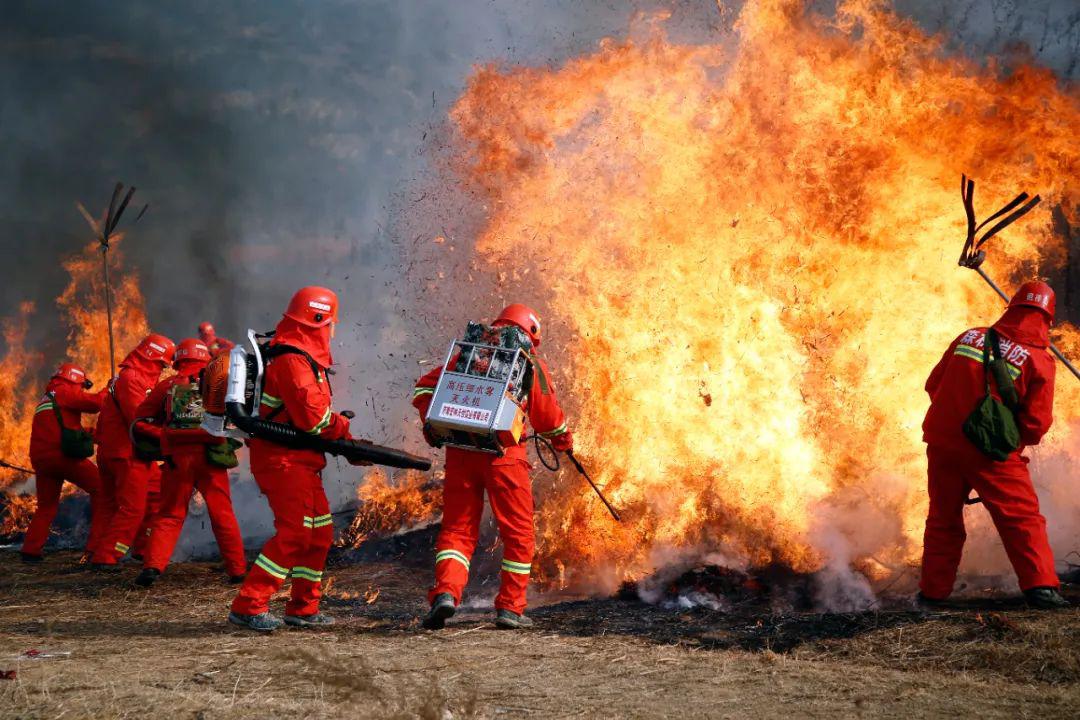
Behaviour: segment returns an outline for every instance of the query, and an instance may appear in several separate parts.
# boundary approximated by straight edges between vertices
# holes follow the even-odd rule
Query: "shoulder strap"
[[[115,395],[115,384],[119,379],[118,377],[109,382],[108,389],[108,393],[114,404],[122,420],[126,426],[130,426],[130,423],[128,422],[121,405]]]
[[[55,392],[53,391],[49,391],[45,394],[52,400],[53,409],[58,423],[61,429],[65,428],[63,422],[61,409],[56,399]]]
[[[319,371],[321,368],[311,355],[305,351],[297,347],[285,344],[277,344],[269,347],[265,354],[268,361],[278,356],[292,354],[300,355],[306,359],[310,367],[317,382],[322,383],[323,379]]]
[[[984,340],[984,349],[983,356],[984,374],[987,394],[990,394],[991,382],[991,375],[993,375],[997,383],[999,391],[1003,401],[1009,409],[1015,411],[1019,404],[1019,399],[1012,379],[1008,372],[991,372],[991,353],[994,362],[1000,364],[1004,363],[1000,349],[1000,339],[993,327],[988,327]]]
[[[311,369],[317,383],[324,383],[323,375],[319,372],[321,367],[308,352],[296,347],[286,344],[276,344],[266,348],[265,355],[267,362],[278,356],[293,354],[302,356],[306,359]],[[267,420],[272,420],[286,408],[282,404],[272,410],[264,419]],[[327,372],[326,377],[326,382],[329,383],[329,375]]]

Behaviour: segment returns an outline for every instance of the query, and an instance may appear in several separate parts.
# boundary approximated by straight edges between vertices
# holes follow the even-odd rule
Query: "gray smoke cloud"
[[[592,49],[604,37],[623,37],[637,12],[669,10],[668,32],[677,42],[713,41],[737,14],[738,3],[722,16],[712,1],[498,0],[359,0],[142,3],[127,0],[82,2],[14,0],[5,4],[0,36],[0,122],[6,158],[0,165],[0,251],[0,315],[11,315],[21,300],[36,300],[39,310],[32,340],[52,363],[66,346],[51,303],[66,279],[58,260],[91,240],[74,202],[101,209],[116,179],[138,186],[137,203],[150,202],[150,210],[125,243],[127,266],[140,275],[152,327],[177,339],[191,335],[204,318],[236,341],[247,327],[270,329],[295,288],[316,282],[339,291],[344,319],[335,346],[339,407],[356,410],[355,434],[421,451],[408,402],[412,382],[466,318],[493,313],[501,299],[486,297],[483,308],[439,299],[437,308],[405,278],[418,276],[413,265],[444,256],[417,251],[417,246],[456,227],[459,263],[446,271],[466,269],[470,248],[468,213],[483,214],[452,189],[434,161],[448,111],[476,63],[555,64]],[[900,0],[897,7],[930,29],[948,34],[953,47],[979,57],[1027,44],[1034,57],[1070,80],[1077,76],[1079,10],[1071,0],[1033,2]],[[253,484],[242,480],[234,488],[244,534],[255,539],[270,532],[269,515]],[[326,483],[336,507],[352,500],[361,472],[331,461]],[[208,542],[208,532],[189,522],[185,546],[196,551]],[[485,287],[480,276],[466,297],[480,302]]]

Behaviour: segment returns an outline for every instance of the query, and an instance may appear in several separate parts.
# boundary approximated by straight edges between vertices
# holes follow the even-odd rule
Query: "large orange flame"
[[[56,301],[64,324],[67,342],[65,357],[45,357],[41,352],[28,349],[26,336],[34,311],[33,303],[23,303],[18,316],[4,320],[4,354],[0,362],[0,459],[29,468],[28,451],[33,412],[47,379],[58,363],[64,359],[80,364],[100,388],[109,378],[109,348],[100,249],[96,242],[64,261],[63,266],[69,275],[68,283]],[[124,268],[122,252],[114,248],[123,237],[114,236],[109,259],[113,283],[113,324],[118,362],[148,331],[143,299],[136,274]],[[0,533],[7,533],[25,528],[34,503],[12,502],[9,506]],[[26,478],[25,474],[0,467],[0,491]]]
[[[628,520],[616,527],[582,483],[568,485],[541,506],[541,579],[606,586],[650,571],[668,548],[700,548],[755,563],[779,560],[801,570],[817,569],[836,551],[829,532],[839,529],[854,563],[874,561],[894,567],[917,559],[925,509],[925,464],[919,426],[927,404],[921,385],[947,345],[962,329],[996,318],[1002,305],[974,273],[956,267],[964,226],[958,186],[962,171],[979,179],[981,210],[995,209],[1021,190],[1042,193],[1045,203],[998,239],[986,267],[1002,281],[1018,280],[1063,260],[1063,244],[1051,229],[1054,206],[1071,212],[1078,200],[1080,105],[1048,71],[1024,65],[1009,74],[946,54],[941,43],[875,0],[842,1],[833,20],[814,14],[799,0],[748,0],[730,38],[718,38],[716,46],[680,46],[667,41],[660,23],[557,68],[479,67],[450,115],[461,140],[456,166],[483,195],[489,213],[476,252],[499,270],[503,295],[543,301],[550,316],[547,355],[562,360],[563,394],[573,403],[578,447]],[[1080,384],[1062,376],[1056,406],[1058,422],[1040,453],[1076,451]]]

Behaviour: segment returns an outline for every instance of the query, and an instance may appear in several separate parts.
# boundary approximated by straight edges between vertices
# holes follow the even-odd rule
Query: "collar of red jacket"
[[[309,327],[287,317],[283,317],[276,327],[275,335],[270,345],[290,345],[306,352],[324,369],[329,368],[333,363],[330,347],[330,329],[329,325],[318,328]]]
[[[1049,336],[1050,318],[1043,312],[1034,308],[1022,306],[1017,306],[1006,310],[1002,317],[994,324],[993,328],[1009,339],[1025,345],[1041,348],[1046,348],[1049,344]]]

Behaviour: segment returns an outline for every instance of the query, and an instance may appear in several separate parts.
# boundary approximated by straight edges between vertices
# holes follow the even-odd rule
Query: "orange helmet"
[[[201,338],[206,339],[213,338],[217,335],[214,326],[209,322],[203,322],[198,327],[198,333]]]
[[[529,335],[535,347],[539,347],[541,340],[541,321],[538,314],[526,305],[515,303],[504,308],[492,325],[496,327],[510,324],[519,327]]]
[[[1034,307],[1046,313],[1052,321],[1055,315],[1056,301],[1054,290],[1046,283],[1041,281],[1030,281],[1022,285],[1016,292],[1009,303],[1009,307],[1024,306]]]
[[[178,366],[182,362],[199,362],[204,364],[209,362],[211,358],[211,354],[206,344],[197,338],[188,338],[181,341],[176,349],[174,362],[174,366]]]
[[[173,341],[161,334],[151,333],[142,340],[133,352],[138,355],[149,360],[160,362],[163,366],[171,363],[175,354],[176,347]]]
[[[301,289],[293,296],[285,312],[284,316],[310,327],[322,327],[338,320],[338,298],[334,292],[326,288],[315,286],[310,286]]]
[[[56,372],[52,377],[65,380],[80,385],[84,385],[87,381],[86,373],[82,368],[72,363],[65,362],[60,365]]]

